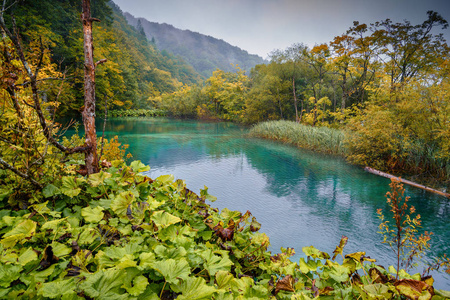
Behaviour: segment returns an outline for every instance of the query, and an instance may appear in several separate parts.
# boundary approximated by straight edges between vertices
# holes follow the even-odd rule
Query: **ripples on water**
[[[343,252],[347,253],[362,251],[385,266],[394,264],[392,253],[386,246],[381,244],[382,238],[377,232],[379,221],[376,212],[377,208],[388,210],[384,196],[389,188],[389,180],[365,172],[359,168],[350,165],[340,158],[314,153],[278,143],[244,137],[245,129],[226,123],[206,123],[159,119],[133,119],[115,120],[108,122],[106,136],[119,135],[121,141],[130,145],[129,150],[135,158],[152,167],[147,174],[153,178],[163,174],[172,174],[177,178],[185,180],[189,189],[197,192],[206,185],[210,193],[219,199],[211,205],[221,209],[225,207],[243,212],[249,210],[262,225],[261,230],[270,237],[272,252],[279,252],[280,247],[294,247],[297,253],[291,260],[298,260],[302,255],[301,247],[313,245],[321,250],[332,254],[342,235],[349,236],[349,241]],[[450,212],[450,203],[446,198],[406,186],[406,194],[411,196],[410,203],[416,207],[425,228],[435,233],[432,239],[434,254],[450,253],[450,232],[447,225]],[[450,276],[433,273],[436,280],[435,287],[450,290]]]

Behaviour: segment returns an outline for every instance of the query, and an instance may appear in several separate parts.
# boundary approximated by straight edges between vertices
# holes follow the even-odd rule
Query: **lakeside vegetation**
[[[332,154],[346,156],[346,149],[344,145],[345,141],[345,133],[341,130],[325,127],[314,127],[297,123],[296,122],[279,120],[281,121],[270,121],[258,123],[249,130],[249,135],[255,137],[260,137],[279,141],[295,145],[301,148]]]
[[[172,115],[203,119],[218,119],[249,124],[275,120],[288,120],[314,127],[335,128],[346,132],[346,153],[350,162],[375,168],[443,188],[450,189],[450,68],[449,46],[441,34],[433,33],[438,29],[447,29],[449,23],[436,12],[429,11],[423,24],[412,25],[407,21],[397,23],[387,20],[369,24],[354,22],[354,26],[330,42],[310,48],[302,44],[295,44],[284,50],[273,51],[270,64],[258,65],[247,75],[237,67],[236,72],[215,71],[211,77],[204,82],[193,86],[183,86],[175,92],[151,98],[157,107],[170,111]],[[294,132],[291,140],[297,140]]]
[[[153,117],[164,116],[168,113],[167,112],[159,109],[131,109],[127,110],[112,110],[108,111],[108,117]]]
[[[3,1],[0,22],[2,28],[0,101],[0,297],[15,299],[87,299],[240,299],[385,298],[401,299],[405,297],[439,300],[449,296],[448,292],[435,290],[431,278],[391,267],[386,270],[378,266],[362,252],[345,254],[346,237],[336,248],[333,257],[311,246],[302,249],[306,256],[297,262],[289,261],[294,249],[283,249],[278,255],[267,251],[270,241],[266,235],[258,232],[261,225],[250,214],[212,208],[205,200],[214,200],[205,187],[198,195],[187,189],[184,182],[167,175],[152,179],[141,174],[149,168],[138,161],[125,164],[124,159],[126,147],[113,138],[102,145],[101,139],[96,138],[95,148],[76,135],[59,144],[59,138],[64,129],[53,121],[55,116],[70,111],[72,102],[78,110],[82,105],[81,63],[73,70],[73,81],[65,81],[69,74],[61,71],[57,58],[66,57],[81,62],[80,49],[87,44],[82,41],[78,22],[64,23],[62,19],[77,20],[80,8],[71,2],[34,1],[26,2]],[[99,67],[97,86],[99,97],[116,97],[112,107],[141,107],[152,103],[178,110],[180,116],[213,117],[235,121],[256,120],[267,115],[267,119],[282,119],[294,116],[289,102],[275,102],[280,115],[255,99],[271,100],[251,89],[253,84],[243,72],[228,73],[217,70],[204,87],[185,85],[173,93],[160,94],[181,85],[174,75],[178,69],[161,70],[167,61],[157,63],[158,52],[142,39],[142,51],[155,54],[153,66],[134,47],[118,50],[114,42],[135,45],[135,32],[124,24],[130,35],[100,26],[94,27],[99,42],[98,54],[119,59]],[[400,110],[405,103],[395,88],[393,96],[400,97],[392,102],[384,102],[373,108],[334,118],[356,129],[361,126],[360,137],[370,141],[368,111],[378,117],[375,121],[394,121],[404,111],[405,128],[423,138],[427,137],[408,116],[409,110]],[[320,124],[336,128],[340,124],[329,121],[327,113],[328,101],[323,97],[311,99],[309,108],[295,116],[297,121],[316,126]],[[438,150],[445,149],[447,132],[437,125],[448,122],[445,116],[447,90],[442,90],[443,101],[434,102],[430,124],[440,139],[424,139],[424,143],[434,141]],[[98,1],[93,7],[94,16],[107,20],[113,15],[103,1]],[[434,101],[436,95],[426,88],[409,92],[424,95]],[[83,1],[83,26],[96,20],[84,14],[88,2]],[[93,169],[88,169],[88,156],[100,157]],[[432,87],[438,91],[449,83],[445,78]],[[195,92],[208,101],[196,106]],[[337,132],[330,129],[318,129],[314,133]],[[89,104],[85,94],[83,113]],[[49,23],[56,16],[60,17],[59,22]],[[449,155],[442,153],[443,163]],[[284,66],[284,61],[271,66]],[[384,130],[384,124],[374,122]],[[14,14],[5,14],[15,8]],[[412,244],[423,245],[422,240]],[[124,49],[137,51],[131,54]],[[111,38],[103,43],[101,38]],[[376,158],[383,162],[386,157]]]

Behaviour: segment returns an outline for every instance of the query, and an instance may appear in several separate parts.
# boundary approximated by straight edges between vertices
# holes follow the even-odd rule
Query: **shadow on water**
[[[122,142],[130,145],[129,150],[135,158],[151,166],[148,175],[153,178],[163,174],[173,174],[177,178],[184,179],[190,189],[197,191],[205,185],[209,187],[209,192],[219,198],[213,205],[221,209],[225,207],[244,212],[249,209],[262,225],[262,229],[270,238],[272,251],[279,252],[280,247],[294,247],[297,253],[293,260],[297,260],[302,254],[300,248],[311,245],[330,253],[334,250],[342,235],[350,237],[344,252],[364,251],[385,266],[395,264],[392,252],[383,244],[381,235],[377,233],[379,221],[376,212],[379,207],[388,212],[385,195],[389,188],[389,180],[366,172],[359,168],[348,164],[342,158],[319,154],[274,142],[245,137],[246,129],[229,123],[206,123],[155,118],[151,119],[116,119],[107,122],[106,137],[119,135]],[[410,187],[406,187],[406,194],[411,197],[410,202],[421,216],[423,227],[435,234],[432,239],[433,255],[450,254],[450,231],[447,226],[450,210],[450,202],[443,197]],[[436,280],[435,287],[450,290],[450,278],[446,275],[433,273]]]

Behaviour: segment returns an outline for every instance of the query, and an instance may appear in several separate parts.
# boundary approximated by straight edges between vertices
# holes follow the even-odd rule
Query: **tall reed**
[[[345,133],[341,130],[324,127],[314,127],[289,121],[279,120],[281,121],[269,121],[256,124],[250,130],[249,135],[253,137],[261,137],[285,142],[303,148],[317,151],[346,156],[346,150],[344,146]]]

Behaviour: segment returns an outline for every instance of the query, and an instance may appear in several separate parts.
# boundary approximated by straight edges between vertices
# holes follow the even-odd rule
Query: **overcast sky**
[[[450,23],[450,0],[113,0],[124,12],[128,12],[137,17],[142,17],[152,22],[167,23],[181,29],[186,29],[215,37],[247,51],[252,54],[258,54],[265,59],[272,50],[286,48],[294,43],[304,43],[310,46],[330,41],[336,36],[343,34],[356,20],[362,23],[371,23],[389,18],[397,23],[407,19],[414,25],[419,24],[426,20],[428,10],[435,10]],[[448,42],[450,42],[450,29],[446,29],[444,33]]]

